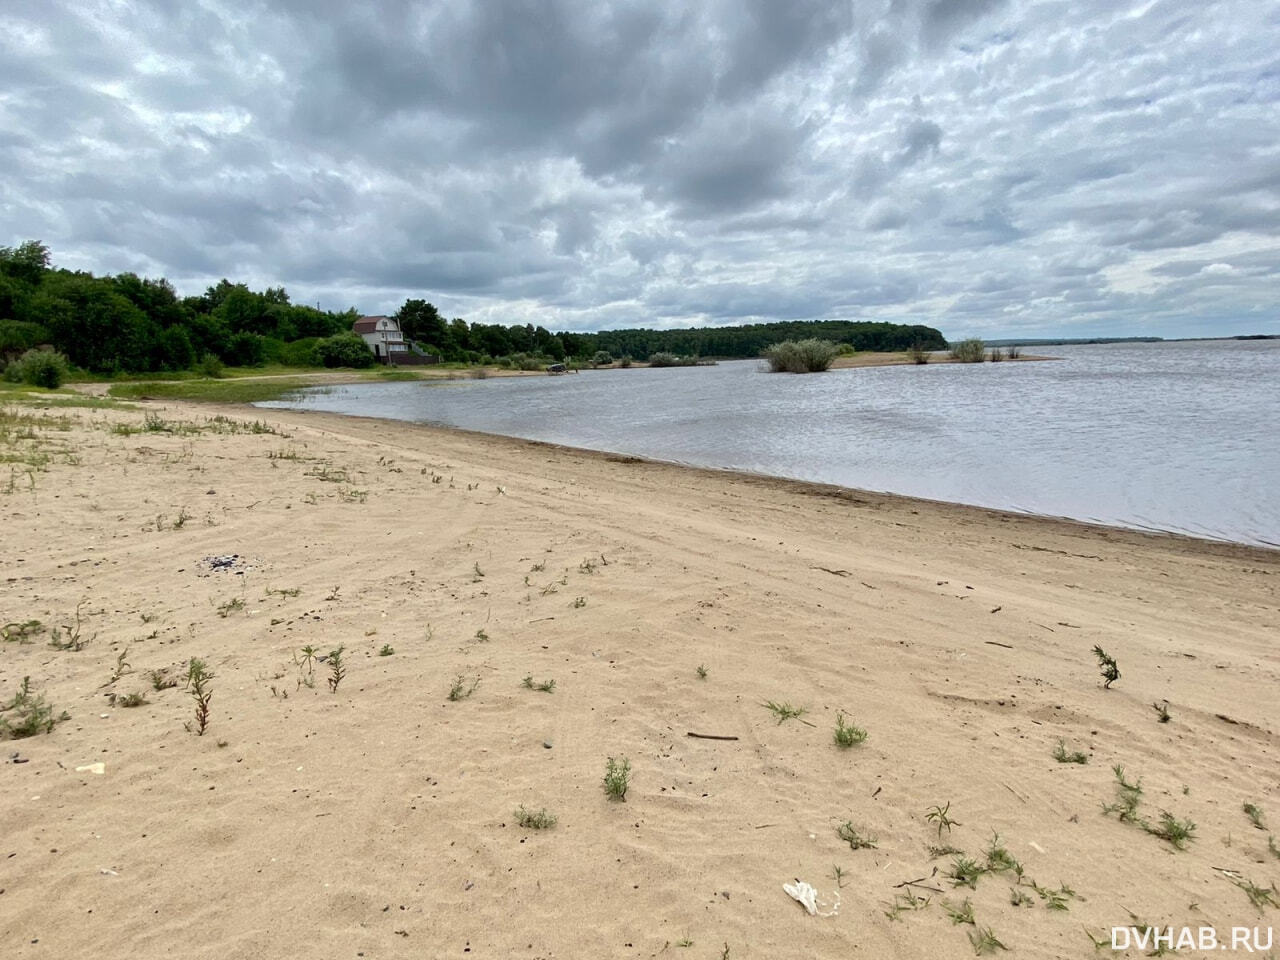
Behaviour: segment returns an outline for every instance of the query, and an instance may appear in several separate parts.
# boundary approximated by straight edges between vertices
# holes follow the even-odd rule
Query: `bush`
[[[320,338],[305,338],[284,344],[280,354],[280,362],[286,366],[307,367],[321,366],[322,362],[317,346]]]
[[[620,359],[619,363],[622,368],[630,368],[632,365],[632,359],[629,355],[625,355]]]
[[[817,372],[826,371],[839,352],[838,346],[829,340],[807,339],[799,341],[786,341],[767,347],[762,354],[769,364],[772,372],[785,372],[796,373]]]
[[[359,368],[373,366],[375,359],[371,349],[361,337],[353,333],[340,333],[320,340],[315,346],[320,359],[325,367],[354,367]]]
[[[648,361],[651,367],[695,366],[698,362],[696,357],[681,357],[673,353],[664,351],[660,351],[651,354]]]
[[[230,337],[224,359],[233,366],[259,366],[264,363],[266,346],[264,336],[241,330]]]
[[[4,372],[4,379],[11,382],[19,382],[51,389],[59,388],[66,378],[68,371],[68,363],[66,357],[56,351],[32,349],[27,351],[17,360],[7,365]]]
[[[950,357],[958,362],[969,363],[981,363],[985,356],[985,344],[980,338],[969,338],[950,345]]]
[[[205,353],[195,367],[196,372],[205,377],[217,379],[223,377],[225,370],[224,365],[220,358],[212,353]]]
[[[527,371],[543,371],[547,365],[556,362],[552,359],[524,352],[518,352],[506,356],[499,359],[498,364],[508,369]]]
[[[909,360],[913,363],[919,365],[923,365],[928,363],[930,358],[930,353],[921,342],[917,341],[906,351]]]
[[[613,356],[607,351],[601,350],[596,352],[591,359],[591,363],[593,367],[613,365]]]

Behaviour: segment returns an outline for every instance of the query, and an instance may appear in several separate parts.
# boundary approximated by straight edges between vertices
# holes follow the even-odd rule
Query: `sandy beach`
[[[16,625],[0,648],[0,706],[28,691],[69,716],[46,733],[0,743],[0,951],[9,958],[810,957],[963,958],[983,950],[1031,959],[1144,955],[1092,946],[1117,926],[1249,928],[1277,926],[1280,836],[1280,553],[772,479],[705,471],[488,436],[329,415],[172,402],[48,409],[5,401],[0,621]],[[186,678],[192,657],[212,671],[207,729],[200,735]],[[602,784],[608,757],[631,764],[625,802],[608,798]],[[799,879],[817,888],[818,916],[782,890]],[[846,750],[833,741],[838,714],[868,736]],[[1122,677],[1105,690],[1093,646],[1115,658]],[[519,826],[519,808],[556,817],[549,830]],[[306,655],[341,649],[345,674],[331,690],[332,662]],[[1177,850],[1161,813],[1194,830]],[[767,704],[804,711],[784,721]]]

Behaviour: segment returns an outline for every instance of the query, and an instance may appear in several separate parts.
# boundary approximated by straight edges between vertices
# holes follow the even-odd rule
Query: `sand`
[[[0,463],[4,547],[0,620],[71,624],[81,603],[83,651],[53,650],[48,633],[0,644],[0,703],[13,698],[23,678],[68,718],[47,734],[0,743],[0,949],[6,957],[377,958],[422,957],[971,957],[973,925],[953,923],[944,907],[971,900],[974,917],[1017,957],[1088,957],[1118,924],[1269,927],[1280,913],[1256,909],[1225,869],[1266,888],[1280,878],[1268,831],[1280,828],[1277,698],[1280,554],[743,475],[689,469],[500,438],[328,415],[147,402],[128,410],[33,410],[35,439],[9,439],[4,451],[49,451],[44,469]],[[1117,798],[1113,765],[1144,786],[1138,815],[1157,827],[1162,809],[1197,826],[1185,851],[1101,809]],[[932,858],[929,847],[951,845],[982,862],[995,832],[1026,873],[984,873],[974,889],[952,887],[953,854]],[[196,736],[192,695],[181,686],[153,690],[151,671],[180,678],[194,656],[213,672],[208,730]],[[782,888],[799,877],[830,907],[840,871],[838,914],[810,917]],[[604,795],[606,758],[628,758],[632,775],[624,803]],[[306,667],[305,646],[343,650],[346,674],[332,693],[327,663]],[[832,741],[838,712],[868,732],[866,743],[843,750]],[[1098,643],[1117,659],[1123,677],[1105,690],[1091,648]],[[519,806],[558,817],[547,831],[517,826]],[[853,851],[836,833],[846,821],[876,846]],[[926,813],[947,803],[954,828],[941,830]],[[452,703],[446,696],[458,676],[475,693]],[[806,710],[779,723],[766,701]],[[1258,804],[1269,828],[1255,829],[1241,807]],[[1058,740],[1089,763],[1055,762]],[[232,555],[233,569],[212,569],[206,558]],[[1067,907],[1051,911],[1032,881]],[[555,679],[552,693],[521,685]]]

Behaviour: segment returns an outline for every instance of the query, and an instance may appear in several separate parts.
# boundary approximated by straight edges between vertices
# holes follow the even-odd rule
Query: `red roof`
[[[355,321],[353,329],[355,333],[360,334],[372,333],[376,332],[379,321],[387,319],[385,316],[365,316]]]

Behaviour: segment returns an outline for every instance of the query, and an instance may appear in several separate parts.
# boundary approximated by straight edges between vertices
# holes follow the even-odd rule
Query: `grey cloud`
[[[166,273],[188,292],[222,276],[291,288],[328,306],[392,311],[407,295],[432,297],[447,314],[585,328],[595,323],[741,322],[744,318],[862,316],[929,322],[954,335],[1169,325],[1163,333],[1256,326],[1280,267],[1273,201],[1280,186],[1280,24],[1250,0],[1199,5],[1081,0],[1070,19],[1028,0],[870,0],[864,3],[715,0],[687,7],[623,0],[490,3],[393,0],[372,7],[327,0],[232,4],[142,0],[92,7],[70,0],[17,0],[0,8],[0,245],[36,236],[52,246],[55,261],[91,270]],[[1157,281],[1141,292],[1118,280],[1134,270]]]

